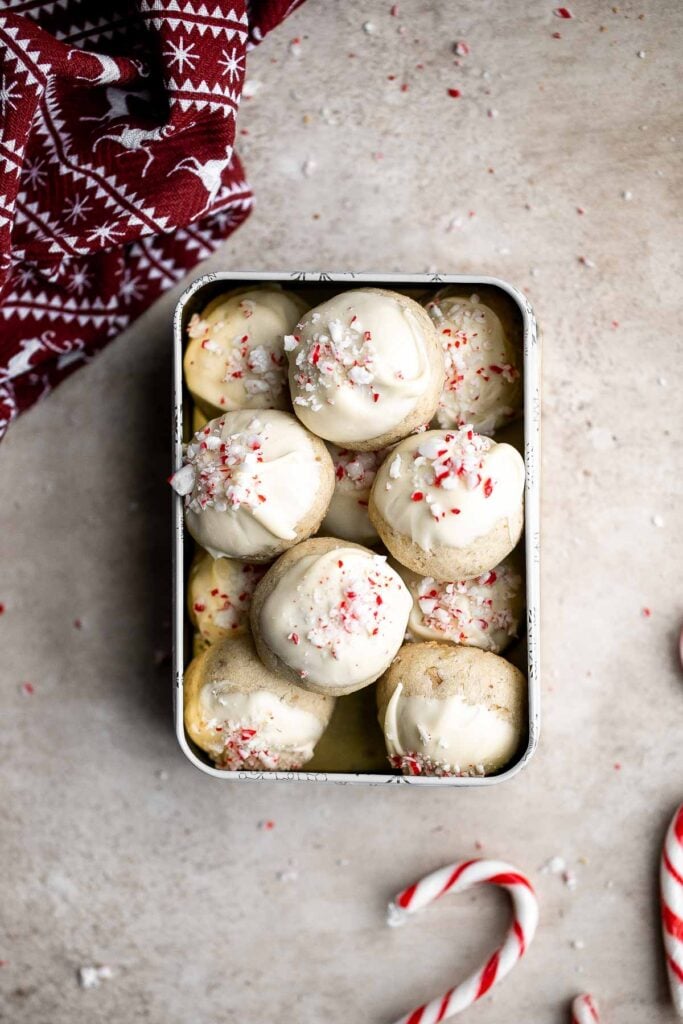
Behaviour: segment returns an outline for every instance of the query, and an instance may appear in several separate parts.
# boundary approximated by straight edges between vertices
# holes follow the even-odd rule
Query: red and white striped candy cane
[[[437,1024],[469,1007],[509,972],[526,950],[534,936],[538,920],[538,902],[530,881],[513,866],[499,861],[476,859],[457,863],[436,871],[399,893],[388,907],[388,923],[392,926],[401,925],[407,918],[447,892],[463,892],[478,884],[498,885],[508,891],[512,899],[514,913],[512,922],[502,946],[494,952],[482,967],[465,980],[440,997],[402,1017],[396,1024]]]
[[[683,1017],[683,805],[681,805],[674,816],[667,833],[662,852],[660,875],[661,901],[663,936],[667,967],[674,1007],[679,1017]]]
[[[588,994],[577,995],[572,1004],[572,1011],[571,1024],[600,1024],[600,1017],[597,1005],[592,996]]]

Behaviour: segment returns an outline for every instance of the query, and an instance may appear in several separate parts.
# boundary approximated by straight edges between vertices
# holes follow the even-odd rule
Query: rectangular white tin
[[[396,288],[439,288],[450,284],[471,286],[473,291],[483,286],[499,289],[512,299],[521,314],[523,329],[525,501],[525,537],[529,720],[527,744],[516,761],[502,773],[485,777],[404,777],[394,773],[282,772],[227,771],[216,769],[186,736],[183,718],[183,681],[190,628],[186,613],[186,571],[187,565],[182,498],[173,494],[173,627],[174,717],[178,742],[189,761],[207,775],[226,780],[312,781],[342,784],[354,783],[452,787],[490,786],[511,778],[526,765],[537,749],[540,727],[540,478],[540,351],[536,319],[530,303],[522,293],[503,280],[486,276],[435,274],[370,274],[299,272],[253,272],[211,272],[195,280],[178,300],[174,315],[173,428],[173,469],[182,463],[182,445],[190,433],[184,422],[190,408],[183,380],[182,363],[187,324],[192,314],[201,310],[214,295],[239,285],[279,282],[284,286],[321,286],[329,293],[331,285],[338,283],[341,290],[363,285],[384,286]]]

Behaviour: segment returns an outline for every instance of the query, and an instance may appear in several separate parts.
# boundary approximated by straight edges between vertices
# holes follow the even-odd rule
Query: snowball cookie
[[[522,401],[521,377],[517,364],[516,350],[506,333],[499,317],[474,294],[468,298],[439,294],[425,306],[437,330],[444,356],[446,379],[435,416],[435,426],[450,428],[470,424],[480,433],[490,434],[517,415]]]
[[[519,539],[523,523],[524,461],[514,447],[495,442],[466,428],[455,431],[431,431],[405,438],[380,466],[371,492],[369,515],[385,545],[399,562],[421,575],[449,581],[476,577],[496,566],[513,548]]]
[[[407,638],[414,640],[438,640],[471,646],[501,654],[517,635],[519,623],[524,611],[524,597],[522,577],[509,559],[474,579],[442,582],[416,574],[398,563],[394,565],[408,587],[413,600],[408,626]]]
[[[223,412],[241,409],[288,408],[287,363],[283,346],[283,337],[292,330],[298,319],[308,307],[298,297],[274,285],[265,285],[257,288],[236,290],[219,296],[210,303],[200,316],[195,313],[188,326],[189,341],[184,356],[184,373],[187,386],[199,407],[212,419]]]
[[[368,507],[370,491],[378,468],[386,454],[386,448],[376,452],[358,452],[328,444],[335,471],[335,487],[331,502],[320,529],[322,534],[371,545],[379,542],[378,534],[368,519]]]
[[[169,480],[174,489],[185,498],[185,522],[192,537],[214,557],[224,556],[255,561],[268,561],[317,530],[327,510],[334,487],[334,470],[331,458],[323,442],[304,429],[292,414],[267,409],[257,414],[245,410],[226,414],[209,422],[186,447],[183,467]]]
[[[249,610],[254,589],[265,572],[265,566],[227,558],[213,558],[208,552],[199,550],[190,568],[188,584],[188,605],[189,617],[195,629],[208,644],[226,638],[241,635],[249,628]]]
[[[251,624],[257,651],[269,669],[314,692],[338,695],[348,694],[369,685],[386,669],[402,643],[411,605],[410,594],[397,573],[387,565],[386,558],[358,545],[332,538],[314,538],[287,552],[269,570],[256,588],[251,607]]]
[[[341,447],[357,450],[377,450],[403,437],[432,419],[444,381],[444,369],[438,336],[429,316],[415,301],[395,292],[372,288],[365,288],[339,294],[309,311],[296,326],[294,333],[284,337],[289,361],[289,383],[296,414],[311,431]]]
[[[527,689],[526,681],[521,672],[501,657],[475,648],[429,642],[405,645],[378,684],[377,695],[380,726],[384,729],[387,751],[392,766],[407,775],[484,776],[505,766],[518,750],[525,726]]]
[[[312,758],[315,745],[329,722],[335,702],[332,697],[309,693],[273,675],[257,657],[252,640],[247,634],[231,640],[221,640],[192,661],[186,670],[184,682],[184,711],[185,727],[190,738],[213,759],[217,767],[229,770],[270,770],[295,771]]]

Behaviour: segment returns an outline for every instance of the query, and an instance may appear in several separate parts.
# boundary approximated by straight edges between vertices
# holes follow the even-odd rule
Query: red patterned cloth
[[[208,256],[249,214],[252,198],[233,148],[236,113],[243,84],[246,52],[304,0],[0,0],[0,437],[10,421],[98,351],[199,260]]]

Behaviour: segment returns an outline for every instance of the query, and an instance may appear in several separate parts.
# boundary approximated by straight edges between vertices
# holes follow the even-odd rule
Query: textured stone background
[[[676,162],[681,126],[674,123],[682,27],[679,4],[575,0],[573,21],[558,20],[548,2],[404,1],[397,19],[386,2],[309,3],[249,59],[254,96],[242,104],[240,148],[257,193],[257,211],[213,263],[213,267],[491,272],[522,286],[536,306],[544,334],[543,626],[544,720],[540,750],[527,770],[507,785],[482,791],[216,784],[188,766],[171,730],[169,668],[155,663],[169,644],[169,456],[172,294],[154,307],[122,339],[13,427],[0,449],[0,650],[3,702],[1,859],[5,929],[0,937],[0,1018],[14,1024],[58,1024],[147,1021],[153,1024],[208,1024],[252,1020],[302,1024],[385,1024],[478,964],[505,924],[505,900],[491,892],[446,900],[396,933],[384,927],[385,900],[419,874],[482,848],[531,872],[542,898],[541,930],[527,959],[470,1016],[481,1024],[564,1023],[570,996],[586,987],[601,997],[606,1021],[657,1024],[671,1020],[658,936],[656,869],[660,839],[681,792],[683,681],[675,644],[682,617],[680,579],[680,357],[675,212]],[[79,990],[75,970],[91,963],[110,963],[116,976],[94,991]],[[563,856],[578,878],[575,891],[539,868],[553,855]],[[450,47],[464,38],[472,50],[457,68]],[[301,37],[300,57],[288,44]]]

